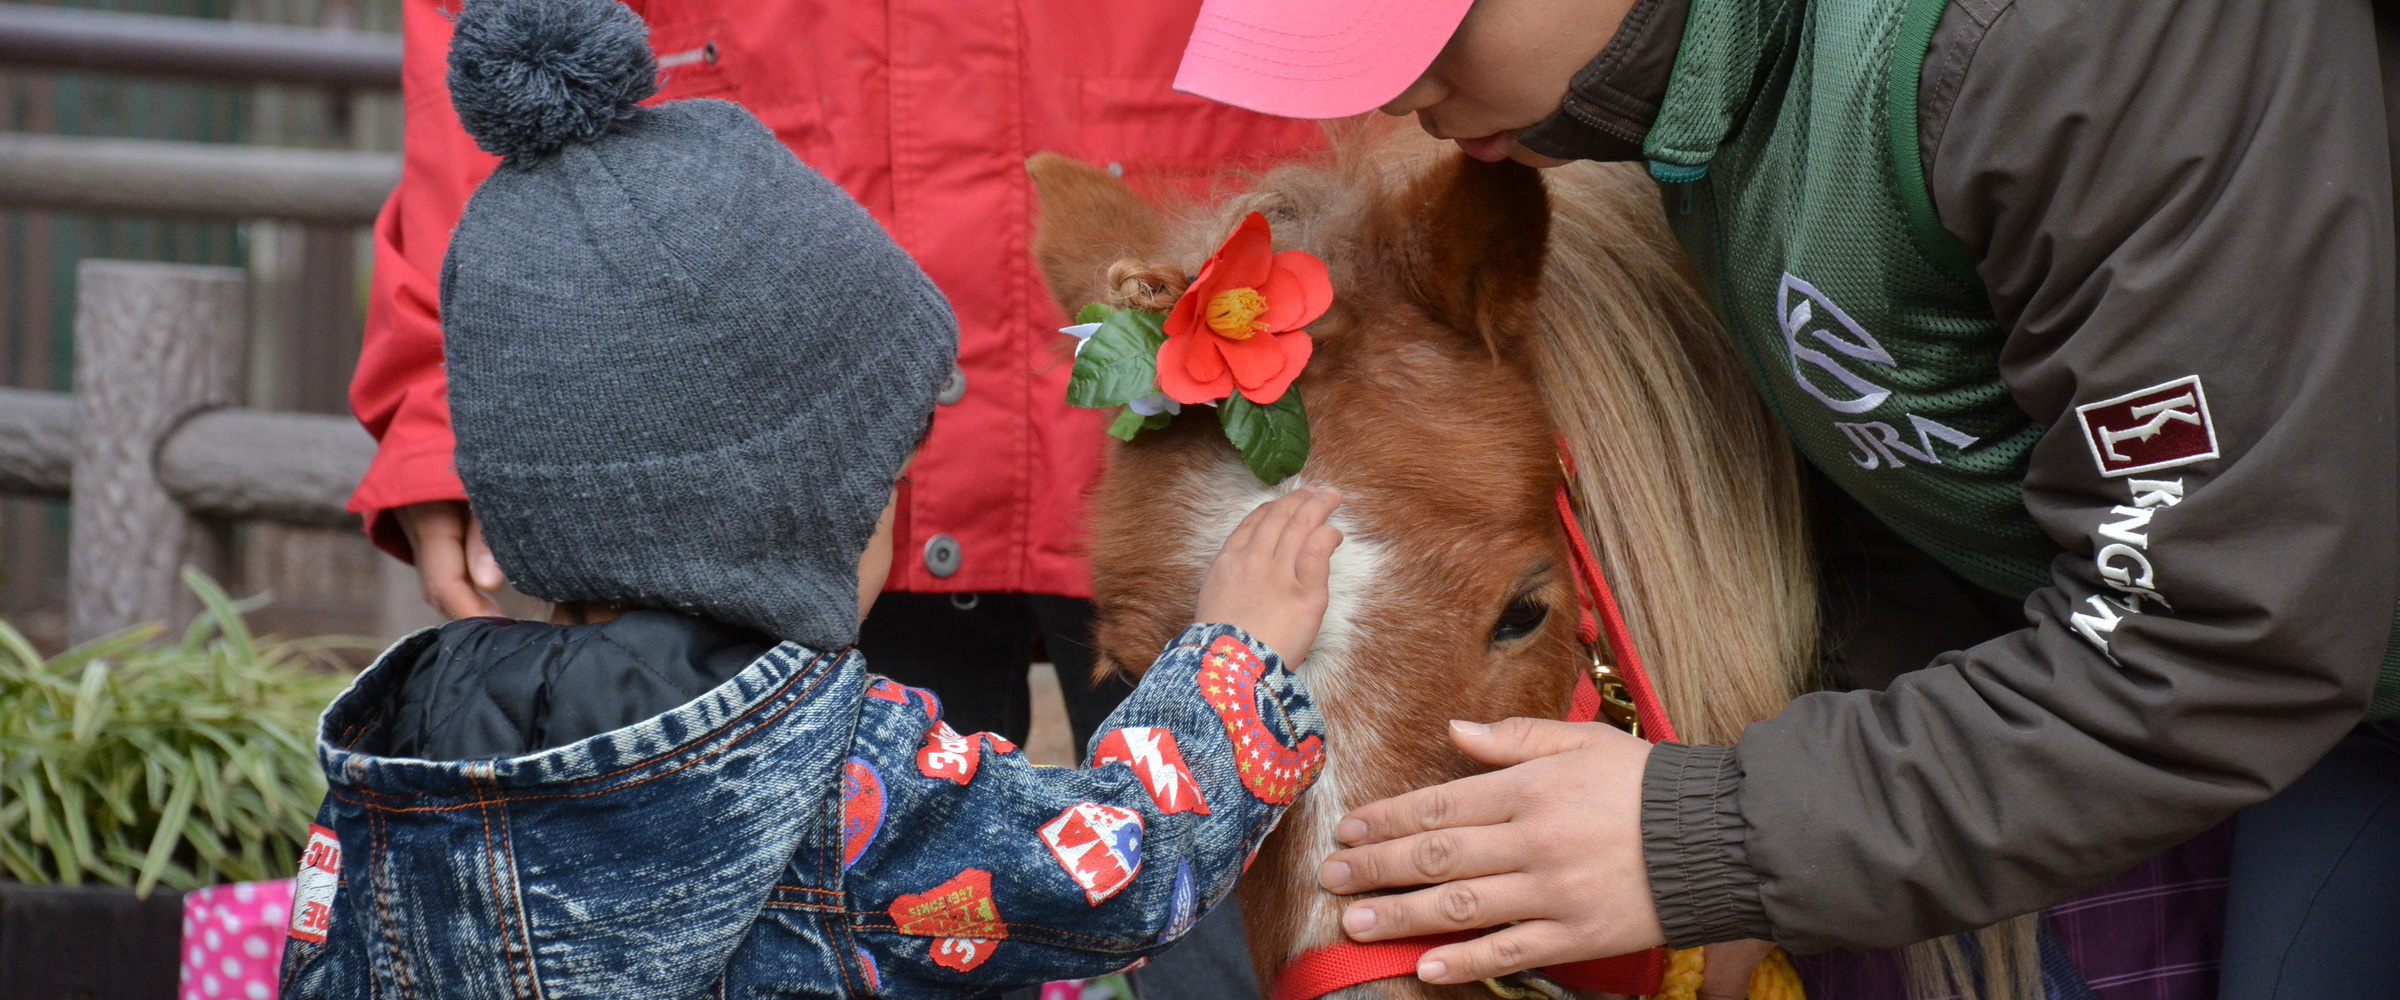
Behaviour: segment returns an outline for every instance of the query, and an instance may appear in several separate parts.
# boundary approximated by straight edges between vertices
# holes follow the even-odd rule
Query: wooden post
[[[88,259],[79,265],[75,343],[77,452],[72,470],[69,557],[69,634],[76,643],[152,619],[179,624],[196,611],[196,603],[178,578],[184,564],[221,577],[227,565],[227,530],[189,515],[160,483],[155,462],[163,437],[193,412],[239,401],[248,326],[246,281],[240,269]]]

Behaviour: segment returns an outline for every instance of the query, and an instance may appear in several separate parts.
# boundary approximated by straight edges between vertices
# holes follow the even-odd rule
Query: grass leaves
[[[261,643],[242,620],[249,606],[232,600],[205,576],[187,570],[184,579],[207,607],[172,644],[157,623],[103,637],[45,660],[16,629],[0,621],[0,873],[20,881],[131,885],[144,894],[160,882],[176,888],[289,875],[305,841],[307,827],[325,788],[312,751],[315,717],[347,683],[348,673],[329,669],[328,649],[365,647],[363,640],[335,638]]]

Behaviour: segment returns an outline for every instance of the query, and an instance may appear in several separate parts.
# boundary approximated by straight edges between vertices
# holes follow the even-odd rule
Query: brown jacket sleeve
[[[1761,935],[1798,950],[1894,946],[2051,905],[2207,828],[2295,779],[2361,717],[2393,622],[2400,474],[2395,418],[2394,202],[2375,30],[2368,0],[2089,4],[2063,0],[1957,0],[1925,64],[1931,149],[1930,186],[1943,223],[1969,247],[2008,336],[2000,373],[2018,405],[2047,428],[2024,483],[2028,510],[2064,551],[2024,608],[2028,627],[1944,656],[1879,690],[1811,694],[1746,733],[1738,749],[1660,746],[1645,785],[1645,843],[1662,920],[1674,945]],[[2176,429],[2204,405],[2217,457],[2152,472],[2106,476],[2077,408],[2095,406],[2101,429]],[[2198,392],[2137,395],[2191,377]],[[2142,437],[2114,439],[2138,456]]]

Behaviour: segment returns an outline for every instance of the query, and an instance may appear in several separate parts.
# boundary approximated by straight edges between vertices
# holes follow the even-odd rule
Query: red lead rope
[[[1614,595],[1575,514],[1572,493],[1572,465],[1561,442],[1561,463],[1567,474],[1556,493],[1559,518],[1567,535],[1578,595],[1577,639],[1596,651],[1604,639],[1613,671],[1633,706],[1640,733],[1654,742],[1675,739],[1674,731],[1642,663]],[[1379,979],[1414,975],[1420,957],[1435,947],[1473,939],[1477,932],[1457,932],[1362,944],[1346,939],[1296,955],[1278,974],[1269,992],[1269,1000],[1316,1000],[1336,991]],[[1630,995],[1648,995],[1658,991],[1667,966],[1668,950],[1662,947],[1636,953],[1542,968],[1543,974],[1569,987]],[[1599,720],[1605,700],[1590,671],[1578,671],[1567,721],[1589,722]]]

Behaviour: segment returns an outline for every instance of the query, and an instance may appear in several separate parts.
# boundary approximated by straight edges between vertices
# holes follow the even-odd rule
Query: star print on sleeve
[[[1263,663],[1249,647],[1231,635],[1219,635],[1207,649],[1197,680],[1205,699],[1217,715],[1234,747],[1238,772],[1244,786],[1263,802],[1279,805],[1291,803],[1314,780],[1324,761],[1322,738],[1311,734],[1295,746],[1286,746],[1262,720],[1257,709],[1257,685],[1266,670]]]

